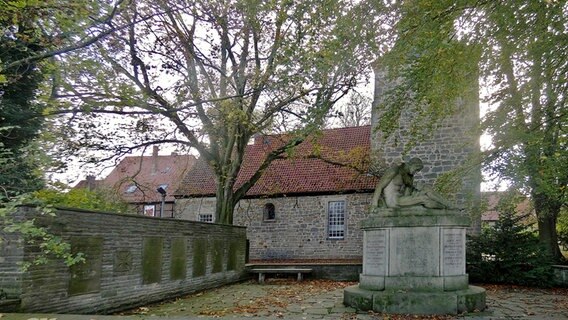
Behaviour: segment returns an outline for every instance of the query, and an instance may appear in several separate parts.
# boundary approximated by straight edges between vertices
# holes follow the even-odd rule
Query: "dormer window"
[[[271,221],[275,220],[275,208],[274,204],[270,203],[266,203],[263,210],[263,220],[266,221]]]
[[[130,185],[126,188],[125,193],[133,193],[137,190],[137,186],[133,184],[134,185]]]

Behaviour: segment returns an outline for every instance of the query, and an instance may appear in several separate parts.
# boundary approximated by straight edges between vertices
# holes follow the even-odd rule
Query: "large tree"
[[[51,76],[49,58],[87,46],[95,42],[114,28],[110,24],[121,1],[110,1],[106,5],[104,1],[60,0],[0,0],[0,244],[5,233],[17,232],[26,241],[37,244],[39,239],[41,255],[35,260],[21,265],[25,269],[31,264],[45,263],[48,256],[53,255],[64,259],[68,266],[83,260],[82,254],[74,255],[70,253],[70,246],[60,238],[49,233],[42,227],[35,226],[33,221],[23,221],[13,218],[12,214],[16,212],[19,205],[34,202],[31,191],[39,190],[44,184],[42,172],[45,156],[38,140],[45,123],[46,104],[42,102],[42,96],[50,93],[44,86],[44,79]],[[43,214],[53,214],[52,210],[39,206]]]
[[[36,190],[42,187],[42,176],[36,169],[38,164],[32,151],[38,149],[31,146],[31,142],[37,137],[42,125],[42,113],[45,106],[36,101],[36,93],[43,79],[43,73],[35,62],[25,62],[1,70],[2,81],[0,81],[0,159],[1,163],[0,176],[0,199],[4,200],[15,195]],[[0,14],[0,61],[6,64],[15,61],[25,59],[44,50],[41,39],[34,36],[38,29],[32,22],[34,18],[30,16],[23,18],[19,16],[12,10],[12,15]]]
[[[57,96],[60,100],[59,112],[70,114],[75,131],[71,145],[78,148],[87,147],[101,151],[121,152],[158,143],[174,143],[196,149],[216,175],[216,222],[232,224],[234,206],[258,179],[271,162],[281,154],[301,143],[306,137],[320,126],[332,105],[352,88],[372,57],[373,28],[367,28],[373,17],[371,8],[364,0],[355,4],[349,1],[318,1],[200,0],[195,1],[167,0],[153,1],[131,0],[128,9],[117,14],[114,22],[130,27],[117,30],[89,49],[69,55],[61,60]],[[270,150],[251,179],[240,185],[234,185],[242,164],[245,147],[254,134],[268,131],[281,118],[296,125],[286,142]],[[116,133],[109,133],[110,128],[117,128]]]
[[[411,1],[397,2],[385,8],[384,13],[397,18],[389,38],[392,49],[381,62],[398,85],[388,92],[384,105],[387,115],[396,116],[403,102],[413,101],[428,118],[439,118],[450,112],[460,88],[465,85],[473,72],[472,65],[478,69],[480,81],[489,110],[482,120],[481,128],[492,137],[492,145],[484,153],[483,166],[493,177],[509,180],[512,186],[531,196],[538,220],[539,238],[557,260],[563,260],[557,243],[556,222],[561,209],[566,206],[568,189],[567,112],[568,83],[565,78],[568,71],[568,5],[563,1],[451,1]]]
[[[3,38],[3,50],[12,50],[14,46],[22,48],[22,45],[31,47],[29,51],[15,56],[2,56],[0,62],[0,83],[6,83],[18,78],[29,64],[41,62],[45,64],[47,59],[90,46],[114,31],[127,26],[114,24],[113,19],[124,5],[125,0],[104,0],[100,1],[84,0],[0,0],[0,34]]]
[[[4,199],[20,194],[36,190],[43,186],[43,177],[40,169],[45,159],[41,145],[36,141],[45,125],[46,104],[43,98],[49,95],[49,89],[44,86],[44,80],[51,76],[49,58],[90,45],[114,29],[111,23],[113,17],[122,1],[115,1],[110,3],[76,0],[0,0],[0,87],[0,187]]]

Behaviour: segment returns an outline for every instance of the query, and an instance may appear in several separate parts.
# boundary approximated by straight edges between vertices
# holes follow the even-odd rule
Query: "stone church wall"
[[[363,233],[360,227],[360,223],[367,215],[372,193],[357,193],[355,194],[308,196],[252,199],[244,199],[239,202],[235,210],[234,224],[247,227],[247,237],[250,242],[249,259],[254,260],[295,259],[362,259],[362,239]],[[176,207],[180,209],[175,218],[195,220],[200,212],[214,212],[215,202],[214,198],[193,198],[191,199],[179,199]],[[327,206],[329,201],[345,201],[345,235],[343,239],[328,239],[328,217]],[[275,208],[275,219],[267,220],[264,216],[264,206],[271,202]]]

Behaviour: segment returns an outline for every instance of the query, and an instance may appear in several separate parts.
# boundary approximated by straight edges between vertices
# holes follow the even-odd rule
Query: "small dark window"
[[[270,220],[275,220],[275,208],[274,204],[270,203],[266,203],[263,210],[263,217],[265,221]]]
[[[213,222],[213,214],[199,214],[198,217],[198,221],[202,222],[206,222],[211,223]]]

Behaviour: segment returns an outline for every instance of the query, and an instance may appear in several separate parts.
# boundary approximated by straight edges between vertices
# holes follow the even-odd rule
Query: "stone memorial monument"
[[[388,169],[379,181],[373,198],[369,217],[361,223],[364,232],[363,249],[363,268],[359,285],[346,288],[344,292],[344,304],[360,310],[371,310],[384,313],[421,314],[456,314],[486,309],[485,289],[468,285],[468,276],[465,272],[465,242],[466,230],[470,225],[470,219],[428,186],[414,184],[413,175],[424,167],[420,158],[414,158],[407,162]]]

